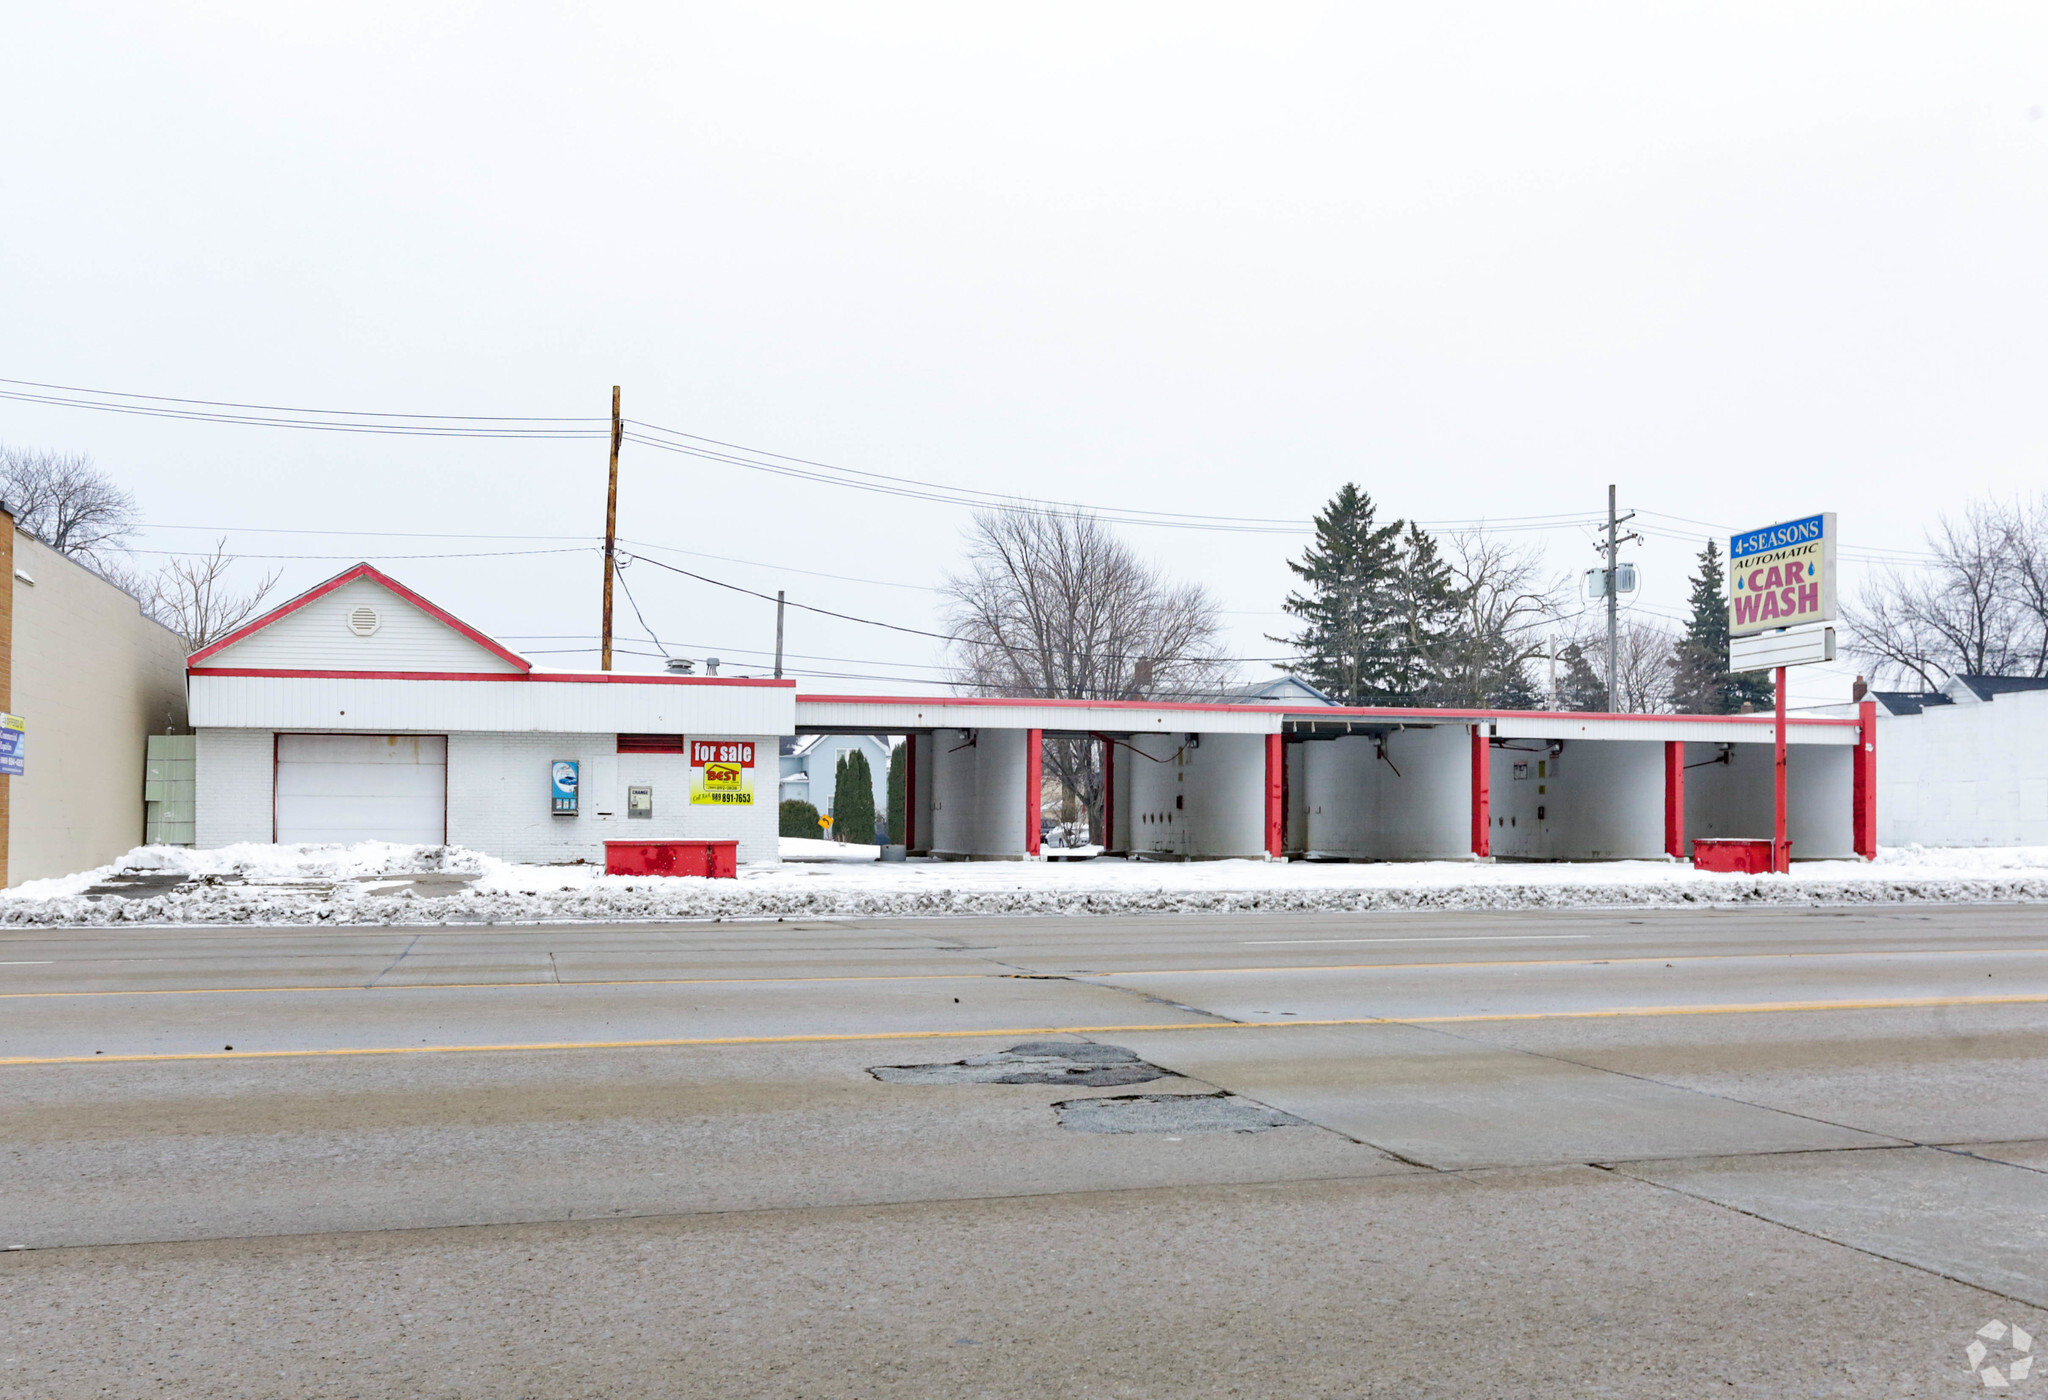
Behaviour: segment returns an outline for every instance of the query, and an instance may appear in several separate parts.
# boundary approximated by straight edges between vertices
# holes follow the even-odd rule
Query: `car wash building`
[[[1695,839],[1769,837],[1774,817],[1775,717],[1618,715],[1340,707],[1280,692],[1228,703],[797,695],[789,680],[543,670],[366,563],[343,573],[189,658],[198,844],[384,841],[459,845],[520,862],[604,861],[606,841],[736,840],[739,862],[776,861],[780,741],[808,735],[904,735],[909,766],[904,846],[937,859],[1031,859],[1039,855],[1044,742],[1050,737],[1098,744],[1108,782],[1098,827],[1106,852],[1144,859],[1469,860],[1688,859]],[[1866,701],[1854,715],[1784,720],[1786,812],[1793,859],[1842,858],[1876,853],[1876,707]]]
[[[188,669],[195,758],[196,844],[389,841],[465,846],[519,862],[604,861],[606,840],[688,838],[737,839],[740,861],[776,860],[777,740],[794,731],[794,683],[764,679],[544,671],[366,563],[347,571],[189,657]]]

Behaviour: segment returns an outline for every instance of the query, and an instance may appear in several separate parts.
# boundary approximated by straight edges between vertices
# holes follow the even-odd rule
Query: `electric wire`
[[[662,643],[646,620],[633,595],[626,578],[627,567],[632,561],[630,556],[622,561],[617,558],[615,552],[613,573],[641,625],[664,658],[669,656],[668,650]]]

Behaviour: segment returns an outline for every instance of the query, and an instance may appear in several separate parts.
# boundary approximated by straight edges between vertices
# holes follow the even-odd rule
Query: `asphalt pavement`
[[[2048,1332],[2048,930],[2036,907],[1152,917],[367,929],[141,928],[0,932],[0,1395],[438,1396],[1959,1395],[2031,1388],[2031,1334]]]

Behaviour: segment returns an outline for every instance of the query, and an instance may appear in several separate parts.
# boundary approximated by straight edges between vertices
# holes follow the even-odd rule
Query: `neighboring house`
[[[811,802],[822,815],[832,815],[835,776],[840,755],[857,749],[866,754],[874,785],[877,817],[885,824],[887,819],[887,776],[892,744],[886,735],[820,734],[796,737],[781,758],[781,796],[783,800],[799,799]]]
[[[1212,703],[1255,705],[1282,705],[1293,707],[1307,704],[1333,706],[1337,703],[1327,694],[1295,675],[1283,674],[1267,680],[1226,687],[1212,696],[1202,697]]]
[[[188,735],[184,643],[178,635],[145,615],[137,599],[97,573],[20,529],[0,509],[0,539],[7,541],[9,588],[0,595],[0,707],[25,721],[25,763],[22,775],[0,779],[4,843],[0,848],[0,882],[8,885],[76,872],[109,862],[145,840],[145,766],[152,736]]]
[[[1953,678],[1937,690],[1918,692],[1871,691],[1878,706],[1877,782],[1879,842],[1885,845],[1972,846],[2048,845],[2048,700],[2048,679],[1965,675]]]

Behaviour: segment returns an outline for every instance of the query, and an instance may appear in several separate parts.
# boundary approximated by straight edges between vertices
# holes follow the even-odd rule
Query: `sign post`
[[[1787,712],[1786,679],[1788,666],[1833,660],[1836,650],[1833,623],[1837,614],[1835,577],[1837,532],[1835,512],[1828,512],[1731,536],[1729,592],[1730,671],[1774,670],[1774,732],[1772,870],[1788,874],[1790,844],[1787,838]]]

